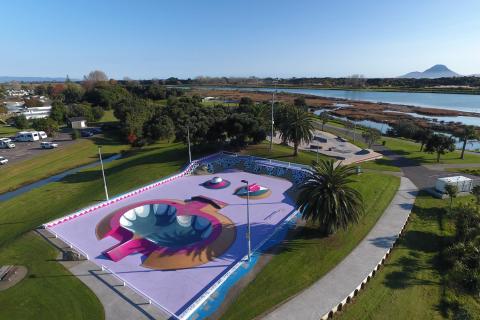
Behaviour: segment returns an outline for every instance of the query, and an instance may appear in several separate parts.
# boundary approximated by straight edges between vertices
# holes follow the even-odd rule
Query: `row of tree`
[[[392,136],[405,138],[414,140],[420,143],[420,151],[423,151],[437,154],[437,163],[440,159],[440,156],[448,152],[454,151],[455,149],[456,140],[451,136],[444,134],[435,132],[427,128],[422,128],[409,121],[401,121],[391,126],[393,127],[387,131],[387,134]],[[458,138],[462,143],[461,156],[460,154],[461,159],[464,159],[465,151],[468,141],[471,140],[478,139],[480,135],[474,126],[465,125],[454,131],[453,136]]]

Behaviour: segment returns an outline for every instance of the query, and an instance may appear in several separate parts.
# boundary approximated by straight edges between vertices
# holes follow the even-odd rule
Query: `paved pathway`
[[[402,177],[400,187],[388,208],[380,219],[367,236],[346,258],[331,271],[310,287],[269,313],[263,318],[270,320],[300,319],[304,320],[311,319],[318,320],[351,294],[373,270],[392,246],[403,227],[411,211],[416,197],[417,189],[409,179]]]

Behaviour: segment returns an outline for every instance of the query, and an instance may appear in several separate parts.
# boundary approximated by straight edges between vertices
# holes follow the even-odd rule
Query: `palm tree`
[[[326,111],[324,111],[320,113],[319,117],[322,124],[322,131],[324,131],[324,125],[329,122],[330,117],[329,113]]]
[[[290,107],[286,109],[286,114],[284,118],[285,123],[279,127],[282,140],[293,143],[294,147],[294,156],[298,156],[298,151],[299,145],[303,142],[309,143],[313,138],[314,123],[314,119],[311,114],[302,110],[298,108]]]
[[[463,142],[461,154],[461,159],[464,159],[464,155],[467,142],[471,139],[475,139],[478,138],[478,134],[473,126],[464,126],[460,132],[455,133],[456,138],[457,137]]]
[[[349,224],[353,222],[357,222],[364,209],[364,205],[362,195],[348,184],[354,181],[351,177],[355,174],[355,168],[352,166],[335,166],[334,160],[323,160],[318,163],[314,162],[313,169],[310,176],[300,187],[297,203],[303,219],[318,223],[323,234],[328,235],[335,233],[339,229],[346,229]]]

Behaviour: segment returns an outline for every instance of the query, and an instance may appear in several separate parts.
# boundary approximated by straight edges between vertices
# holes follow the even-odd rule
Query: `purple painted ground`
[[[94,212],[49,228],[59,235],[87,253],[92,261],[99,265],[104,265],[132,285],[138,290],[148,295],[156,302],[174,314],[179,315],[232,266],[247,254],[246,237],[246,201],[233,194],[236,189],[242,186],[241,180],[246,179],[251,183],[257,183],[272,190],[272,195],[266,199],[252,200],[250,208],[252,235],[252,248],[256,248],[258,244],[271,234],[275,227],[294,210],[293,202],[284,194],[293,184],[284,179],[274,177],[257,175],[240,171],[230,171],[213,175],[193,176],[183,177],[177,180],[121,201],[106,208],[101,208]],[[116,240],[110,237],[97,241],[95,234],[95,228],[98,222],[106,215],[129,204],[151,199],[172,199],[185,200],[197,195],[202,195],[228,203],[220,212],[230,218],[237,225],[237,238],[231,247],[220,257],[206,264],[193,268],[171,271],[159,271],[140,267],[142,254],[131,255],[118,262],[114,262],[103,257],[101,252],[117,244]],[[231,184],[227,189],[211,190],[200,185],[211,178],[217,176],[230,180]]]

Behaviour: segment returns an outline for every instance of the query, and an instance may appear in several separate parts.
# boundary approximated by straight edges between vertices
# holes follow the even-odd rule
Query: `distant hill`
[[[411,72],[399,77],[400,78],[417,78],[415,79],[427,78],[431,79],[447,77],[457,77],[461,76],[461,75],[451,70],[447,67],[444,65],[438,64],[422,72],[417,71]]]
[[[0,76],[0,83],[10,82],[14,81],[19,82],[64,82],[66,78],[64,77],[26,77],[6,76]],[[74,81],[76,80],[72,79],[70,80]]]

